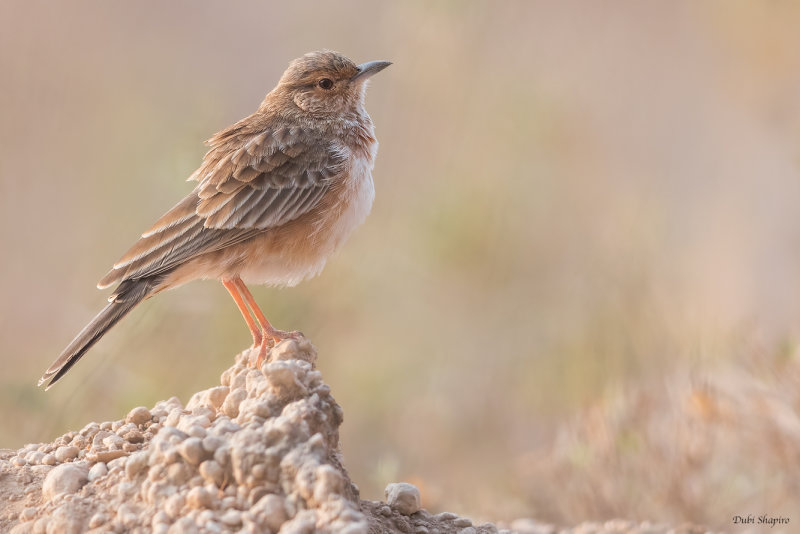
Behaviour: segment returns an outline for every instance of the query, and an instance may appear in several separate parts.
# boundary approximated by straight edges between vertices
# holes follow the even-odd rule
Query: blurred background
[[[374,174],[377,196],[371,215],[319,277],[292,289],[256,288],[255,295],[276,327],[303,330],[319,349],[319,367],[345,412],[341,441],[346,464],[365,498],[379,499],[387,482],[405,480],[420,485],[425,507],[495,520],[526,516],[563,524],[614,517],[700,523],[730,529],[733,514],[764,513],[800,520],[800,366],[797,348],[800,306],[800,4],[793,2],[297,2],[289,6],[254,2],[52,2],[6,0],[0,11],[0,448],[50,440],[89,421],[120,419],[133,407],[211,387],[251,338],[222,284],[198,281],[144,303],[102,340],[60,384],[46,394],[35,386],[40,374],[107,299],[94,285],[140,233],[193,187],[184,182],[206,152],[202,140],[255,110],[292,59],[314,49],[333,48],[360,62],[385,58],[395,64],[373,80],[366,101],[382,144]]]

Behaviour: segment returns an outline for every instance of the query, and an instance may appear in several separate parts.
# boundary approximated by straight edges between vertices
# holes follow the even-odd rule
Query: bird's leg
[[[276,329],[272,326],[258,306],[254,298],[242,280],[238,277],[233,281],[240,293],[244,298],[262,329],[264,335],[261,341],[258,356],[254,366],[259,369],[266,357],[268,339],[272,339],[275,343],[287,338],[296,338],[301,335],[298,331],[289,332]]]
[[[222,283],[231,295],[245,320],[250,331],[253,337],[253,345],[251,350],[261,346],[264,337],[258,325],[252,316],[240,293],[235,280],[222,280]]]

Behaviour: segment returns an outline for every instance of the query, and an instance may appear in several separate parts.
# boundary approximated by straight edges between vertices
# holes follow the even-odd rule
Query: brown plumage
[[[88,349],[139,302],[155,294],[195,279],[219,278],[231,294],[253,334],[253,347],[259,349],[253,365],[261,365],[270,342],[298,334],[273,329],[245,286],[245,282],[292,286],[321,271],[327,259],[369,212],[374,194],[371,173],[377,148],[373,124],[363,105],[367,79],[391,63],[379,61],[357,65],[337,52],[319,50],[294,61],[255,113],[218,133],[206,142],[210,147],[200,167],[189,178],[199,183],[192,192],[161,217],[97,284],[100,289],[119,284],[109,299],[109,303],[75,338],[39,380],[39,386],[49,380],[48,388],[61,378]]]

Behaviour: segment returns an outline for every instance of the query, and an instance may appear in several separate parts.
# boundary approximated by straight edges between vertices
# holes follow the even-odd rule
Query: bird
[[[292,286],[321,272],[328,258],[367,217],[375,197],[372,173],[378,146],[373,122],[365,108],[365,91],[371,77],[392,64],[388,61],[371,61],[357,65],[339,52],[321,49],[291,61],[274,89],[268,93],[256,112],[217,133],[206,142],[209,148],[199,167],[187,180],[198,182],[195,188],[154,223],[97,284],[100,290],[116,285],[106,305],[70,343],[38,381],[49,389],[109,330],[141,302],[161,292],[198,279],[219,279],[238,307],[254,339],[248,366],[260,368],[272,343],[301,336],[300,332],[275,329],[260,309],[246,284]]]

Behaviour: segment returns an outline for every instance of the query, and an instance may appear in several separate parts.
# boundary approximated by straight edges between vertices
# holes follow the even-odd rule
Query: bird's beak
[[[361,64],[357,67],[358,71],[351,79],[351,82],[358,81],[364,81],[393,63],[386,61],[372,61]]]

